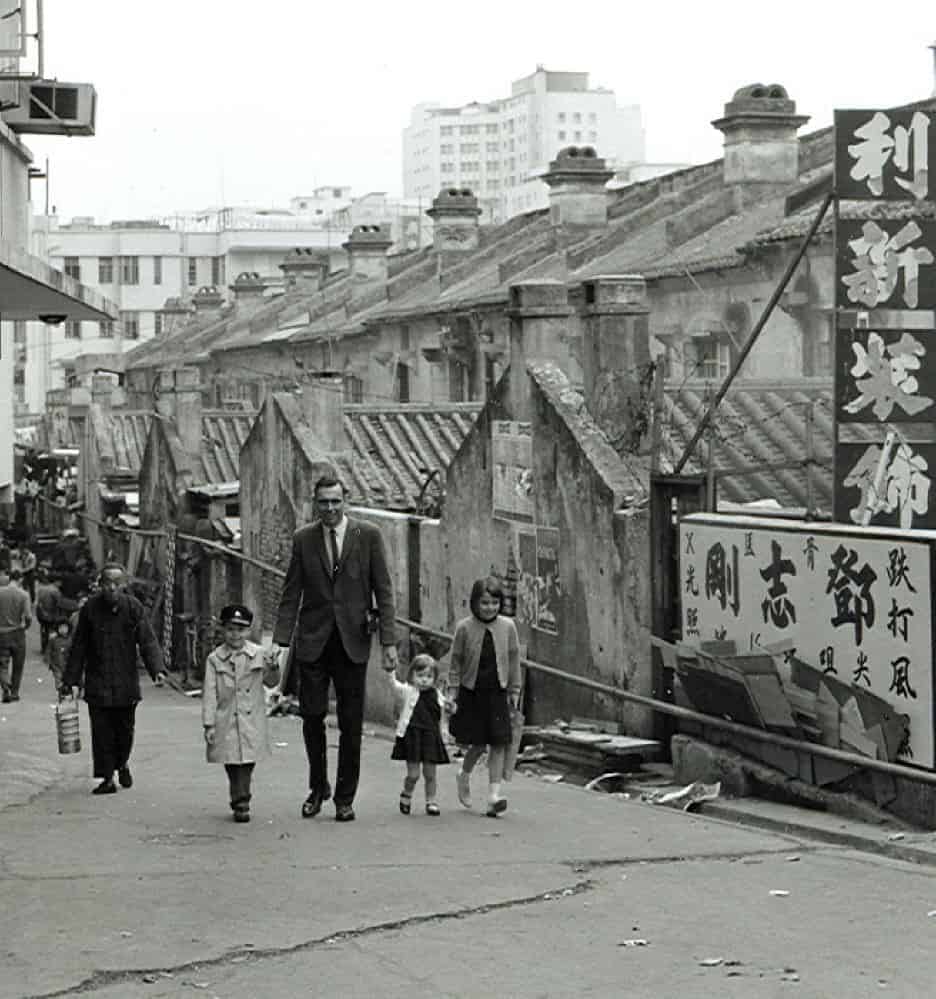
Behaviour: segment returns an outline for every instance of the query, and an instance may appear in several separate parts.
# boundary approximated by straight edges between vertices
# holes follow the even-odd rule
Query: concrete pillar
[[[511,286],[508,313],[510,324],[509,386],[512,411],[515,419],[524,419],[529,417],[529,380],[526,367],[532,361],[552,361],[574,382],[578,381],[579,364],[572,355],[570,321],[574,310],[569,306],[567,289],[564,283],[550,280],[517,283]]]
[[[343,380],[340,374],[318,378],[303,385],[301,393],[303,414],[306,421],[313,431],[316,440],[324,453],[332,454],[347,450],[348,443],[344,425],[343,400]]]
[[[584,301],[581,311],[583,325],[582,356],[584,395],[589,412],[619,449],[636,452],[648,427],[643,421],[643,415],[649,414],[650,388],[647,376],[650,362],[649,335],[649,309],[644,278],[639,275],[597,276],[583,283]]]

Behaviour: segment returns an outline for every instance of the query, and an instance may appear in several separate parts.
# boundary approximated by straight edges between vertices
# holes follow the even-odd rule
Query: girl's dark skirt
[[[409,725],[403,737],[396,738],[390,759],[404,761],[412,763],[420,762],[440,764],[446,764],[450,762],[446,748],[438,731],[416,727]]]
[[[459,745],[508,745],[511,741],[510,711],[506,691],[498,687],[471,690],[461,685],[457,695],[457,709],[450,722],[450,732]]]

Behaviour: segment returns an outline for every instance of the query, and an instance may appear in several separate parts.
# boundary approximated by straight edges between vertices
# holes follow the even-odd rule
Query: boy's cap
[[[234,604],[224,606],[220,613],[220,621],[222,625],[227,624],[232,624],[244,626],[251,626],[253,619],[253,613],[246,606]]]

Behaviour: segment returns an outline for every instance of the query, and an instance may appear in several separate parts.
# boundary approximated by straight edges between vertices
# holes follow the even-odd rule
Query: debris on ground
[[[717,799],[721,793],[721,782],[706,784],[700,781],[696,781],[678,790],[659,792],[648,792],[641,796],[643,800],[653,804],[679,808],[685,811],[689,811],[703,802]]]
[[[619,942],[618,946],[623,947],[643,947],[648,946],[648,940],[641,938],[630,938]]]
[[[769,895],[775,897],[788,897],[790,894],[789,890],[775,889],[769,891]]]

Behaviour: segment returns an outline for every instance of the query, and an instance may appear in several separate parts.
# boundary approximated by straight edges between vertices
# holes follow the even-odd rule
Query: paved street
[[[366,739],[356,823],[336,824],[329,805],[316,821],[300,820],[304,767],[298,719],[274,719],[275,759],[258,768],[253,823],[236,826],[228,816],[223,769],[203,763],[198,702],[144,683],[132,789],[104,799],[90,796],[87,718],[82,714],[82,758],[57,757],[48,674],[33,654],[26,670],[23,703],[5,706],[0,734],[0,893],[0,999],[47,996],[148,997],[449,996],[805,997],[926,996],[933,992],[936,867],[918,866],[654,807],[523,776],[508,787],[510,810],[498,821],[462,810],[455,801],[451,766],[443,774],[441,819],[426,817],[420,806],[406,819],[395,808],[401,775],[386,739],[372,732]]]

